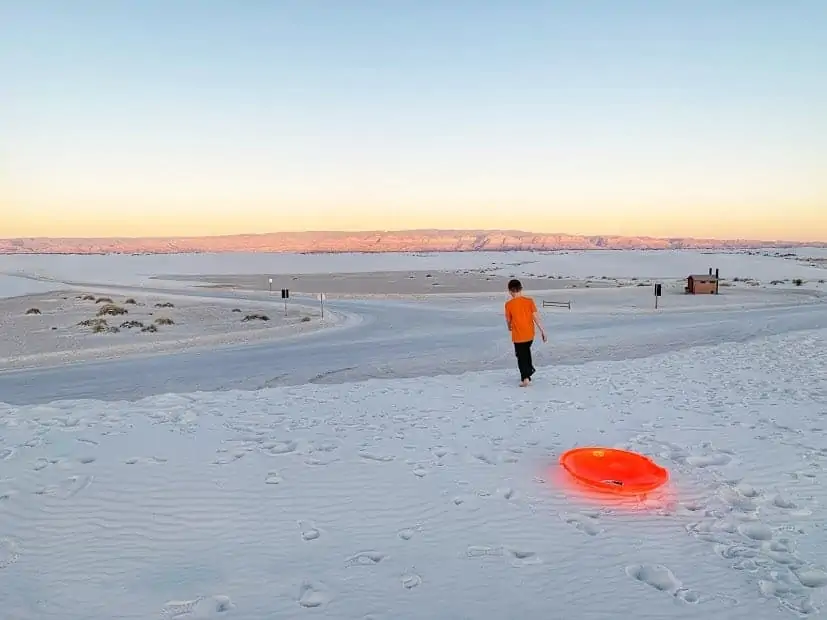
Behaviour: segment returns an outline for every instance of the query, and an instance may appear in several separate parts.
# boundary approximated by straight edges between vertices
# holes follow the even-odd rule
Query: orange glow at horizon
[[[762,209],[741,205],[726,207],[709,206],[692,208],[681,206],[662,210],[629,206],[557,209],[517,202],[508,209],[477,203],[430,205],[419,208],[401,201],[389,201],[389,208],[330,207],[300,202],[294,207],[228,205],[225,201],[215,202],[153,201],[120,199],[109,202],[85,201],[81,204],[66,203],[47,207],[27,201],[5,201],[0,212],[0,237],[136,237],[209,236],[304,231],[352,231],[430,229],[483,230],[517,230],[540,233],[728,239],[783,240],[799,242],[827,240],[827,216],[824,209],[814,206],[767,205]]]

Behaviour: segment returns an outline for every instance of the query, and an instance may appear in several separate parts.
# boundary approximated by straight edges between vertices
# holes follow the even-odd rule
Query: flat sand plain
[[[173,300],[161,296],[63,291],[0,300],[0,370],[62,364],[93,359],[109,359],[131,354],[160,353],[193,348],[248,343],[311,331],[336,322],[338,317],[329,313],[321,320],[319,308],[289,305],[287,315],[279,306],[246,300],[231,300],[221,304],[198,298]]]
[[[270,290],[270,277],[274,293],[279,294],[282,288],[288,288],[293,293],[317,295],[323,293],[328,297],[360,297],[469,294],[484,293],[501,293],[505,291],[509,277],[493,274],[483,269],[458,271],[381,271],[365,273],[342,273],[281,275],[255,274],[212,275],[208,274],[195,276],[173,275],[157,276],[161,279],[204,283],[205,287],[251,290]],[[598,280],[590,281],[566,279],[553,276],[543,277],[520,277],[521,282],[527,290],[553,290],[583,287],[602,288],[616,286],[615,282]]]

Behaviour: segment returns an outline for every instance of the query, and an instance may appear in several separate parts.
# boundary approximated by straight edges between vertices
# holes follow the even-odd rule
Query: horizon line
[[[359,235],[382,234],[424,233],[485,234],[509,234],[519,236],[565,236],[587,238],[615,238],[619,239],[711,241],[722,242],[750,242],[768,244],[784,244],[802,246],[809,244],[825,244],[827,240],[816,240],[796,241],[780,239],[751,239],[742,237],[670,236],[637,235],[605,233],[597,234],[589,234],[566,232],[545,232],[510,229],[411,228],[405,229],[324,230],[271,231],[265,232],[214,234],[145,235],[133,236],[128,235],[94,236],[85,237],[79,236],[64,237],[54,236],[23,236],[3,238],[7,241],[43,240],[66,241],[81,240],[102,241],[125,240],[170,240],[193,239],[220,239],[250,237],[260,237],[276,235],[294,235],[298,236],[317,235]]]

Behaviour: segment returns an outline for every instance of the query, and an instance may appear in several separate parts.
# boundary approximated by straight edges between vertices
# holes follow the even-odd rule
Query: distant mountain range
[[[579,250],[692,249],[727,249],[785,247],[827,247],[827,242],[797,242],[757,240],[731,240],[684,238],[662,238],[606,235],[602,236],[539,233],[505,230],[419,230],[347,232],[328,231],[275,233],[193,237],[85,238],[30,238],[0,239],[0,254],[161,254],[184,253],[269,252],[289,253],[412,252],[530,251]]]

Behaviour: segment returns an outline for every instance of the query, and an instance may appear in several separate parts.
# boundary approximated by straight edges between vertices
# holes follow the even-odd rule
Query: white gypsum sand
[[[821,424],[827,401],[824,373],[827,317],[818,287],[823,270],[786,258],[698,252],[522,253],[450,255],[229,255],[66,257],[0,257],[0,269],[23,271],[104,292],[115,300],[137,294],[115,286],[165,287],[174,305],[241,305],[249,302],[207,300],[209,289],[147,275],[309,273],[391,270],[475,271],[458,275],[458,291],[491,275],[497,288],[485,292],[476,283],[460,297],[404,292],[397,301],[374,299],[333,302],[331,310],[363,314],[363,325],[262,346],[125,359],[0,374],[0,607],[9,619],[219,618],[252,620],[293,617],[426,619],[527,617],[749,619],[815,616],[825,608],[825,443]],[[669,489],[630,504],[600,501],[571,492],[554,464],[564,449],[587,444],[616,445],[644,452],[672,471]],[[536,349],[539,373],[531,389],[517,390],[513,357],[503,326],[501,286],[510,274],[555,282],[531,282],[536,298],[573,299],[573,308],[544,310],[552,342]],[[687,297],[676,290],[684,274],[719,265],[733,286],[720,296]],[[661,278],[666,289],[661,310],[650,308],[653,278]],[[243,292],[254,310],[268,298],[267,292]],[[584,288],[589,277],[609,283],[609,288]],[[411,379],[347,381],[380,376]],[[377,283],[369,272],[359,282]]]
[[[824,606],[827,486],[824,479],[827,330],[665,353],[643,359],[544,369],[530,390],[513,389],[513,373],[507,371],[326,386],[312,385],[254,391],[162,395],[135,402],[65,401],[33,406],[0,405],[0,597],[5,618],[61,619],[236,618],[251,620],[298,617],[423,619],[446,618],[614,618],[627,613],[637,618],[755,619],[812,615]],[[597,443],[639,450],[671,469],[670,490],[631,505],[580,496],[562,484],[555,460],[566,448]]]
[[[147,295],[136,292],[95,292],[58,291],[45,294],[0,299],[0,370],[119,357],[132,354],[173,352],[193,348],[250,343],[299,334],[335,324],[338,320],[337,314],[328,312],[322,322],[319,307],[289,303],[286,316],[281,304],[251,300],[212,300],[193,297]]]

